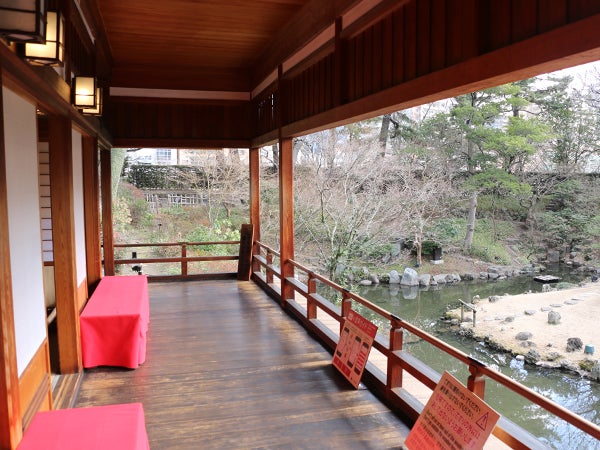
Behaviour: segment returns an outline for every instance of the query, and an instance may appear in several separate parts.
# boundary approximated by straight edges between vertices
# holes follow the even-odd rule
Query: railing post
[[[352,301],[349,295],[349,291],[345,289],[342,292],[341,313],[340,330],[340,336],[342,332],[345,320],[350,312],[352,305]]]
[[[389,396],[391,393],[392,389],[397,388],[402,386],[403,371],[399,363],[397,363],[390,353],[402,350],[403,346],[403,330],[400,319],[394,316],[393,315],[390,323],[389,346],[390,355],[388,355],[387,362],[387,377],[386,390]]]
[[[484,399],[485,393],[485,379],[481,372],[481,362],[473,361],[469,366],[470,375],[467,382],[467,388],[478,396],[482,399]]]
[[[266,259],[267,264],[265,269],[266,271],[266,278],[267,284],[272,284],[273,282],[273,275],[271,267],[273,263],[273,255],[270,250],[267,250]]]
[[[182,259],[181,264],[181,275],[183,276],[187,276],[188,274],[187,259],[187,247],[186,243],[181,243],[181,255]]]
[[[313,272],[309,272],[308,275],[309,276],[307,284],[308,293],[307,298],[307,319],[317,319],[317,307],[315,303],[311,300],[311,294],[316,294],[316,280]]]

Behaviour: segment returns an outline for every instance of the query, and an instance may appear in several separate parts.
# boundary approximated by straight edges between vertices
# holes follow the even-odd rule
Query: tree
[[[329,277],[333,278],[340,264],[346,264],[369,246],[389,241],[393,228],[394,221],[400,213],[395,201],[397,197],[394,189],[390,188],[390,164],[379,157],[380,148],[376,141],[367,142],[348,138],[347,130],[333,129],[311,135],[312,145],[304,146],[307,150],[299,160],[297,169],[295,215],[298,253],[306,246],[314,248],[318,256],[317,264],[325,270]]]

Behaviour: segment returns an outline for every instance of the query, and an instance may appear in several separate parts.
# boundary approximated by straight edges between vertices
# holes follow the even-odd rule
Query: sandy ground
[[[590,283],[583,287],[542,293],[534,293],[500,297],[498,301],[492,303],[485,297],[475,304],[477,310],[475,327],[470,323],[463,324],[462,327],[473,331],[474,337],[481,339],[486,338],[517,355],[525,355],[534,348],[540,355],[540,364],[552,366],[567,366],[571,369],[579,368],[580,362],[586,360],[600,360],[600,283]],[[573,352],[566,352],[567,340],[576,337],[583,341],[583,349]],[[548,314],[551,309],[561,315],[560,323],[555,325],[548,323]],[[532,333],[531,338],[526,341],[519,341],[515,336],[520,332]],[[587,345],[593,346],[594,354],[584,354]],[[451,311],[451,316],[460,318],[460,309]],[[473,314],[465,312],[465,318]]]

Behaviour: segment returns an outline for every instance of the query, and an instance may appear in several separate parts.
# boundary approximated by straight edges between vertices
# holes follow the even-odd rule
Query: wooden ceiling
[[[240,91],[249,92],[254,86],[257,67],[268,53],[283,48],[290,37],[288,33],[289,29],[300,28],[298,24],[303,21],[313,22],[316,1],[305,0],[97,0],[97,7],[101,17],[112,59],[112,73],[111,86],[141,88]],[[351,1],[332,1],[322,9],[330,9],[333,4],[351,5]]]

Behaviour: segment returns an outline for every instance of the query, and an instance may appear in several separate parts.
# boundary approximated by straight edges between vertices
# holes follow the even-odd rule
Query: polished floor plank
[[[410,430],[366,389],[356,390],[332,368],[330,355],[254,283],[222,280],[191,282],[150,284],[150,306],[151,314],[146,363],[137,369],[101,368],[86,370],[75,407],[132,402],[143,402],[151,449],[398,449]]]

